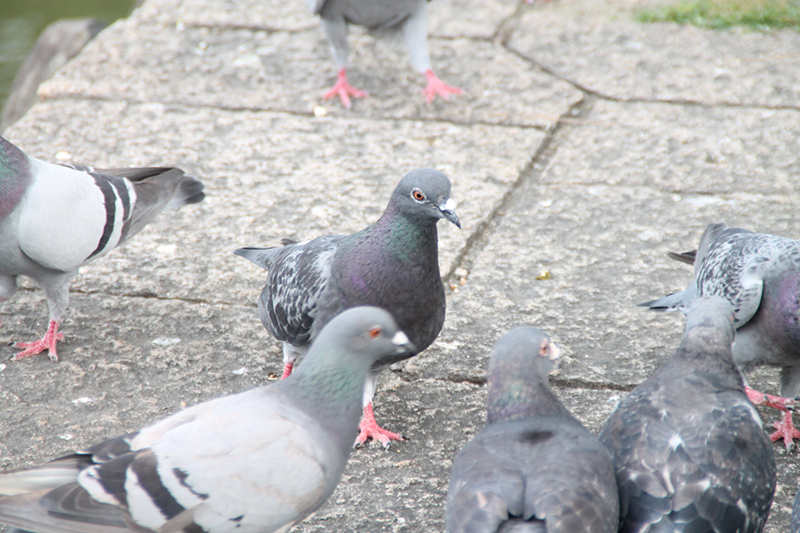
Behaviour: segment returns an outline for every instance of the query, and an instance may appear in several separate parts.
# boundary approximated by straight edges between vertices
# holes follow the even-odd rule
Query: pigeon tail
[[[204,187],[203,183],[198,179],[189,175],[184,175],[178,189],[164,208],[163,210],[177,209],[184,206],[201,202],[205,198]]]

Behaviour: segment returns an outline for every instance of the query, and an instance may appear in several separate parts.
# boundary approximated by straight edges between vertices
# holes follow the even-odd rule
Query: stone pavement
[[[596,433],[619,398],[653,372],[676,347],[684,321],[678,315],[649,313],[633,305],[685,287],[691,269],[666,258],[665,251],[693,249],[706,223],[714,221],[797,238],[800,164],[800,35],[795,32],[708,31],[666,24],[641,25],[631,20],[631,10],[644,0],[568,0],[530,5],[513,0],[437,0],[428,6],[433,67],[445,82],[466,88],[466,95],[426,106],[419,92],[425,80],[410,69],[403,50],[353,30],[350,81],[372,95],[349,111],[320,97],[335,79],[335,68],[321,29],[300,0],[149,0],[129,18],[108,28],[39,93],[42,100],[5,135],[40,159],[93,163],[98,167],[175,164],[204,179],[208,196],[205,203],[164,214],[127,245],[85,269],[74,283],[59,365],[42,356],[21,362],[0,364],[0,469],[30,464],[135,429],[197,401],[257,386],[281,370],[280,349],[258,322],[255,303],[266,275],[231,252],[242,245],[268,245],[285,236],[304,238],[356,231],[377,218],[399,178],[414,167],[433,166],[450,175],[464,230],[440,223],[440,261],[448,292],[448,318],[439,339],[428,351],[385,374],[375,400],[378,421],[411,437],[386,451],[373,443],[353,454],[340,486],[324,508],[293,531],[441,531],[451,457],[484,423],[486,357],[494,341],[516,324],[544,327],[561,345],[567,360],[554,382],[563,401]],[[0,341],[29,340],[44,333],[46,312],[43,295],[27,281],[14,299],[0,307]],[[774,447],[781,473],[767,532],[785,532],[798,481],[797,454]],[[770,392],[777,392],[777,372],[757,371],[750,382]],[[311,111],[319,105],[328,111],[319,118]],[[768,424],[775,412],[762,411]],[[545,270],[553,279],[536,279]]]

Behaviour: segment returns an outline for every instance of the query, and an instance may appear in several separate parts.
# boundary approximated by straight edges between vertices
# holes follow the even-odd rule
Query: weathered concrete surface
[[[372,93],[349,112],[320,98],[334,76],[333,61],[318,23],[298,1],[150,0],[127,20],[110,27],[39,93],[43,100],[7,133],[10,139],[38,158],[109,165],[178,165],[205,180],[207,202],[164,214],[126,246],[84,269],[74,284],[58,366],[42,355],[20,363],[0,363],[0,469],[30,464],[148,424],[188,404],[263,384],[281,369],[279,348],[259,324],[254,305],[265,274],[230,252],[241,245],[270,245],[285,236],[303,238],[359,230],[379,215],[399,177],[413,168],[432,165],[450,175],[464,230],[440,224],[440,264],[448,287],[448,321],[430,350],[384,374],[375,403],[378,421],[411,437],[386,452],[373,444],[354,453],[339,489],[317,515],[296,527],[295,531],[441,531],[452,455],[482,426],[486,357],[493,343],[514,324],[543,326],[564,347],[565,363],[553,380],[566,405],[596,434],[619,399],[663,362],[676,346],[684,320],[678,315],[649,313],[633,305],[685,287],[691,269],[666,258],[665,251],[692,249],[708,221],[717,221],[797,238],[800,116],[796,56],[782,60],[774,54],[797,44],[797,33],[715,32],[669,26],[639,26],[629,16],[641,0],[577,0],[527,6],[514,1],[442,0],[429,4],[433,63],[445,81],[466,87],[467,95],[426,107],[418,91],[423,82],[408,66],[404,51],[357,31],[352,34],[352,81]],[[14,299],[0,307],[0,341],[41,336],[47,314],[42,293],[27,281]],[[767,532],[785,532],[798,478],[797,456],[774,447],[782,473]],[[763,368],[749,382],[771,393],[777,390],[776,371]],[[311,111],[322,104],[328,114],[317,118]]]

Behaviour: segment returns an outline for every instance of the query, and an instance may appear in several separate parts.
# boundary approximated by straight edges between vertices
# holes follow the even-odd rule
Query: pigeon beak
[[[445,202],[439,205],[438,207],[444,218],[446,219],[461,229],[461,225],[460,220],[456,213],[455,214],[456,202],[452,199],[448,198]]]
[[[391,340],[392,343],[398,346],[398,354],[404,354],[414,352],[416,351],[416,347],[411,342],[403,331],[398,331]]]

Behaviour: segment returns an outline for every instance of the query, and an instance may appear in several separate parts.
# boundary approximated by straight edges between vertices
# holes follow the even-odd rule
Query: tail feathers
[[[687,298],[687,291],[680,291],[658,299],[638,304],[638,306],[647,307],[651,310],[658,311],[680,311],[685,313],[691,302]]]
[[[187,205],[201,202],[205,198],[204,185],[199,179],[189,175],[184,175],[181,181],[178,189],[164,208],[164,210],[175,209]]]
[[[244,247],[234,251],[234,254],[242,257],[250,261],[263,269],[268,270],[271,268],[273,263],[283,249],[282,247],[268,247],[264,248],[256,247]]]
[[[0,475],[0,495],[16,495],[45,489],[49,490],[75,481],[79,472],[91,463],[91,457],[84,455],[74,454],[37,466],[10,471]]]
[[[706,228],[701,236],[700,241],[698,246],[694,263],[695,265],[695,274],[698,270],[708,252],[710,246],[716,239],[728,226],[724,223],[711,223]]]
[[[668,257],[674,260],[685,263],[690,265],[694,265],[696,257],[697,250],[693,250],[689,251],[680,253],[670,252],[667,253]]]
[[[33,492],[0,498],[0,522],[27,531],[42,533],[128,533],[143,529],[129,527],[123,510],[110,505],[96,503],[76,482],[51,491],[47,489]]]

